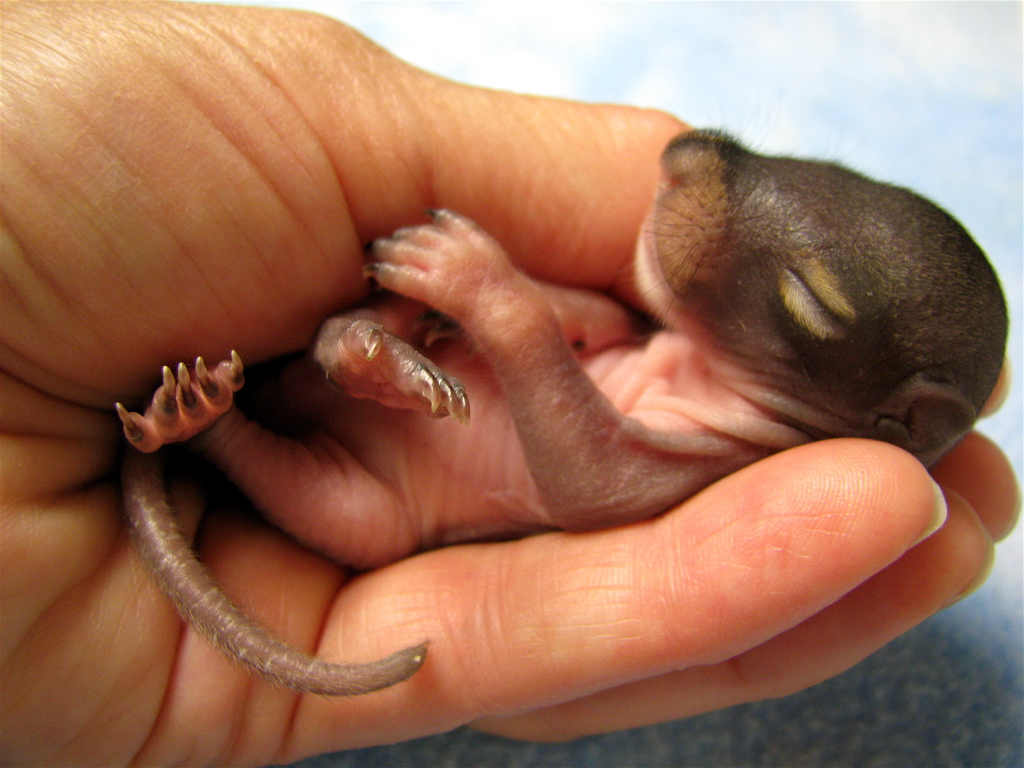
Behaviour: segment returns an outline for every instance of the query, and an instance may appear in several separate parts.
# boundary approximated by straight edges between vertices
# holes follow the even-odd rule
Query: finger
[[[310,120],[340,175],[356,226],[365,243],[424,217],[424,209],[449,208],[469,216],[500,241],[513,258],[535,275],[562,282],[605,287],[623,278],[622,267],[632,255],[642,219],[652,203],[659,172],[658,159],[667,142],[687,126],[658,111],[579,103],[499,92],[455,83],[403,64],[350,29],[321,20],[317,38],[321,45],[310,48],[304,37],[301,50],[296,50],[295,39],[283,41],[293,52],[278,69],[284,83]],[[332,91],[329,99],[308,73],[311,69],[331,71],[349,87]],[[348,78],[354,50],[371,63],[375,78]],[[361,104],[360,121],[349,119],[355,104]],[[372,85],[372,95],[359,91],[366,84]]]
[[[131,762],[142,765],[224,765],[292,762],[275,757],[287,739],[296,694],[263,682],[210,643],[190,625],[183,623],[160,707],[153,713],[148,739]],[[255,516],[228,505],[204,516],[198,553],[224,591],[246,609],[248,615],[296,648],[313,653],[326,607],[347,579],[344,569],[299,546]]]
[[[22,357],[18,372],[40,388],[103,407],[130,392],[141,395],[165,359],[223,356],[232,347],[253,364],[303,347],[323,317],[366,296],[361,250],[368,241],[423,218],[425,208],[451,207],[479,220],[530,271],[565,282],[605,287],[622,280],[643,215],[654,195],[660,150],[683,125],[662,113],[504,94],[450,83],[404,64],[354,31],[327,18],[265,9],[153,4],[13,5],[5,10],[5,65],[10,65],[10,109],[4,110],[5,160],[3,168],[17,258],[9,259],[14,308],[5,317],[5,342]],[[34,342],[49,329],[77,354],[72,357]],[[62,191],[62,205],[53,207],[53,189]],[[62,296],[76,295],[73,313]]]
[[[968,504],[956,494],[949,495],[949,519],[940,531],[914,548],[889,567],[819,613],[761,645],[724,662],[682,670],[605,691],[578,700],[507,718],[488,718],[473,724],[482,730],[514,738],[549,741],[642,726],[690,716],[737,704],[788,695],[837,675],[974,588],[987,572],[993,553],[992,541]]]
[[[427,663],[413,679],[379,697],[343,702],[303,701],[296,715],[296,737],[303,740],[302,752],[441,731],[479,717],[535,708],[539,703],[569,700],[680,668],[719,663],[794,627],[896,560],[935,521],[935,486],[911,456],[884,444],[849,440],[803,447],[755,464],[710,488],[670,514],[647,523],[587,534],[552,534],[510,543],[448,548],[402,562],[350,584],[338,597],[322,638],[321,653],[329,658],[371,658],[414,637],[432,640]],[[341,742],[337,732],[343,720],[357,742]]]
[[[1014,527],[1019,517],[1021,506],[1020,489],[1008,460],[999,447],[988,438],[978,432],[970,432],[955,449],[932,469],[933,476],[943,487],[956,491],[971,505],[996,541],[1003,539]]]

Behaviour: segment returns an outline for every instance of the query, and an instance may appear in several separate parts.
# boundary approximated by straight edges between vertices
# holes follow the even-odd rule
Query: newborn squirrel
[[[875,438],[900,446],[931,466],[972,427],[996,382],[1003,360],[1008,318],[998,281],[981,250],[953,217],[908,190],[873,181],[835,164],[758,155],[719,131],[697,130],[675,138],[662,154],[662,181],[635,253],[636,284],[658,326],[643,329],[637,314],[604,295],[538,283],[516,269],[498,244],[469,220],[449,211],[431,211],[432,223],[403,229],[374,244],[366,273],[385,289],[364,305],[325,321],[308,355],[287,365],[247,415],[232,402],[244,376],[238,355],[210,369],[200,360],[165,376],[144,416],[117,405],[128,441],[122,472],[126,517],[139,553],[184,618],[231,655],[276,684],[324,695],[362,694],[396,684],[417,672],[427,654],[425,642],[367,664],[333,664],[295,650],[267,634],[229,601],[196,558],[167,501],[159,446],[184,440],[228,475],[266,517],[305,545],[356,568],[377,567],[428,547],[556,529],[582,530],[623,524],[661,514],[716,480],[767,455],[812,440],[840,436]],[[438,473],[434,505],[404,497],[379,479],[401,473]],[[396,458],[412,434],[432,453],[428,467]],[[452,419],[430,423],[415,412]]]

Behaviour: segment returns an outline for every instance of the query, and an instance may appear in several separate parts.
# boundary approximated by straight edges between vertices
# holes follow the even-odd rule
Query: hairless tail
[[[146,454],[128,448],[123,459],[122,476],[125,515],[130,533],[142,558],[182,617],[200,630],[207,639],[272,683],[302,692],[331,696],[359,695],[382,689],[406,680],[420,668],[426,656],[426,643],[402,650],[378,661],[362,664],[329,663],[298,650],[274,638],[236,607],[214,582],[205,567],[200,563],[181,530],[168,501],[165,484],[162,451]]]

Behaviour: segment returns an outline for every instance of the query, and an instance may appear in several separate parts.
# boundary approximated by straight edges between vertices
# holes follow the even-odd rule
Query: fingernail
[[[948,511],[947,503],[943,492],[940,486],[933,480],[931,480],[933,491],[934,503],[931,520],[926,528],[910,546],[913,547],[929,537],[941,528],[947,519]]]

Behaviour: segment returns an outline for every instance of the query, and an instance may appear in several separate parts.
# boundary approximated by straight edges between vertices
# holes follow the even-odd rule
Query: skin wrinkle
[[[97,598],[93,595],[95,583],[102,580],[111,570],[111,563],[116,560],[116,547],[111,547],[95,564],[70,590],[53,604],[45,608],[5,661],[5,667],[17,657],[25,640],[31,640],[30,634],[49,633],[60,634],[63,625],[71,623],[54,618],[70,612],[74,616],[88,617],[102,614],[97,605]],[[95,720],[103,702],[95,702],[89,712],[80,714],[73,723],[63,720],[57,736],[62,747],[66,748],[74,743],[76,733]],[[73,669],[82,669],[80,662],[88,659],[96,649],[84,646],[73,649]],[[80,674],[73,674],[65,683],[72,692],[76,688]],[[53,737],[53,730],[48,733]]]
[[[113,241],[109,239],[107,234],[96,228],[93,228],[95,234],[101,237],[104,241],[108,243],[108,249],[112,251],[117,250],[113,248]],[[90,135],[99,142],[101,146],[105,147],[108,151],[108,153],[111,152],[109,145],[102,142],[100,134],[99,135],[95,129],[93,125],[93,129],[89,131]],[[100,211],[94,211],[95,216],[87,217],[89,221],[102,221],[103,217],[99,215]],[[102,328],[95,331],[94,332],[89,324],[81,324],[85,329],[98,335],[102,332]],[[78,301],[78,314],[82,314],[84,310],[83,305]],[[83,121],[84,126],[89,124],[85,119],[83,114],[79,112],[79,114]],[[51,276],[47,276],[50,283],[54,282],[55,277]],[[44,262],[41,260],[35,260],[41,266]],[[83,127],[82,132],[84,136],[87,129]],[[71,107],[72,103],[69,99],[68,102],[68,106]],[[76,199],[86,200],[78,195]],[[37,273],[41,275],[45,273]]]
[[[800,484],[792,487],[793,499],[787,502],[786,496],[777,494],[768,499],[750,498],[743,504],[753,510],[760,510],[757,527],[762,530],[745,534],[738,542],[747,542],[735,559],[766,580],[776,583],[792,583],[791,579],[770,576],[774,567],[766,565],[773,551],[786,553],[786,559],[776,567],[787,572],[790,567],[785,563],[794,553],[790,544],[797,543],[786,533],[784,543],[764,545],[767,537],[762,526],[768,526],[770,534],[780,531],[792,531],[800,536],[819,537],[822,529],[830,530],[834,525],[833,518],[821,518],[820,511],[821,507],[832,508],[835,503],[821,503],[833,495],[827,473],[817,477],[824,477],[826,481],[806,485]],[[778,526],[778,520],[793,517],[792,508],[805,510],[795,517],[799,519],[819,523],[809,530],[802,526]],[[892,552],[883,555],[878,567],[882,567],[896,559],[903,550],[897,545]],[[807,616],[841,596],[836,594],[829,597],[823,596],[817,604],[807,609]],[[728,535],[728,531],[734,529],[743,530],[741,517],[732,519],[721,530],[721,535]],[[885,489],[883,498],[898,498],[890,489]],[[874,485],[874,479],[861,473],[864,482]],[[907,546],[916,534],[911,530],[903,547]],[[713,584],[705,584],[695,593],[714,588]],[[849,537],[852,532],[834,531],[838,536]],[[876,523],[883,525],[892,521],[881,517]],[[771,511],[772,507],[781,511],[781,518]],[[840,545],[834,552],[840,554],[846,550]],[[850,519],[848,512],[838,519]],[[755,586],[749,593],[760,594]],[[721,571],[709,567],[708,573]],[[857,519],[858,530],[864,523]],[[729,594],[737,594],[736,590],[728,589]],[[738,590],[739,595],[745,594],[747,590]],[[735,551],[736,544],[731,544],[731,550]],[[725,564],[732,565],[731,557]],[[713,547],[716,536],[710,540]],[[807,548],[805,543],[799,550]],[[719,589],[726,589],[719,583]]]
[[[445,665],[454,676],[430,682],[438,687],[441,698],[449,698],[454,705],[453,716],[445,727],[456,727],[470,720],[473,712],[486,711],[495,706],[495,696],[504,696],[486,683],[487,670],[496,669],[510,671],[542,665],[549,637],[546,624],[538,618],[545,605],[542,576],[543,566],[524,571],[524,566],[534,567],[534,558],[525,561],[514,555],[507,559],[495,558],[487,545],[468,544],[455,548],[463,555],[442,569],[435,566],[428,571],[434,578],[422,584],[424,602],[437,630],[429,633],[436,650],[431,652],[445,657]],[[445,647],[441,639],[471,636],[477,639],[474,654],[462,654]],[[452,611],[462,602],[474,605],[474,611]],[[521,592],[524,573],[528,576],[529,584],[521,598],[514,596]],[[461,598],[457,595],[463,585],[469,585],[471,592]],[[453,689],[450,680],[464,680],[469,683]],[[433,559],[432,552],[421,557]]]
[[[3,261],[4,269],[0,279],[0,303],[6,304],[10,311],[10,303],[16,303],[16,311],[24,315],[31,314],[28,292],[16,289],[10,274],[15,268],[12,262],[16,256],[19,262],[18,271],[26,269],[24,254],[24,246],[12,229],[5,226],[0,231],[0,249],[4,256]],[[0,189],[0,220],[7,221],[9,210],[2,204],[6,197]],[[6,357],[9,348],[4,340],[0,337],[0,353]]]
[[[109,184],[116,180],[117,187],[97,204],[90,203],[88,195],[80,194],[76,197],[83,203],[91,206],[91,212],[84,220],[100,222],[104,221],[107,205],[117,211],[116,200],[128,199],[145,207],[150,196],[146,194],[145,176],[141,171],[143,166],[128,155],[121,140],[108,138],[107,122],[102,118],[116,113],[110,106],[119,102],[121,97],[130,95],[128,87],[115,84],[115,92],[108,97],[101,98],[97,96],[91,99],[108,105],[105,111],[97,113],[92,105],[80,106],[79,102],[89,96],[80,94],[78,98],[67,98],[66,105],[81,124],[80,135],[88,138],[103,154],[102,158],[94,149],[88,148],[89,165],[99,168],[95,174],[86,171],[81,174],[82,179],[98,178]],[[123,254],[131,250],[127,245],[127,238],[113,225],[105,229],[95,228],[96,233],[102,240],[102,252],[114,255]],[[169,227],[162,227],[162,234],[177,244],[177,258],[188,258],[188,251]],[[123,114],[132,115],[135,110],[116,111],[118,123],[124,120]],[[147,208],[147,212],[155,212],[157,208]],[[172,84],[171,78],[165,78],[165,82]],[[91,90],[99,91],[98,85]],[[151,67],[157,73],[159,68]],[[134,122],[129,116],[128,123]]]
[[[5,251],[4,288],[4,303],[13,295],[19,307],[32,308],[36,315],[43,314],[29,296],[40,296],[45,294],[41,291],[33,291],[25,290],[24,285],[34,277],[48,288],[48,293],[61,301],[68,309],[79,304],[70,298],[60,285],[59,281],[50,270],[45,269],[45,262],[41,259],[32,259],[30,253],[22,245],[17,251],[22,257],[19,261],[20,269],[16,272],[27,279],[18,280],[17,288],[10,278],[11,265]],[[23,239],[17,236],[17,225],[10,226],[6,224],[12,220],[7,216],[11,209],[5,203],[3,207],[5,224],[4,228],[5,236],[10,232],[10,237],[21,245]],[[21,166],[31,173],[35,173],[40,182],[40,186],[45,186],[41,171],[37,171],[36,164],[27,164]],[[11,347],[9,335],[5,334],[3,347],[17,351],[17,347]],[[56,194],[61,195],[64,191],[58,187]],[[7,201],[7,195],[2,195],[2,200]],[[28,275],[24,275],[26,270],[30,271]],[[26,359],[31,356],[22,354]],[[15,217],[18,211],[14,209]]]
[[[194,641],[195,632],[191,626],[181,622],[170,606],[163,602],[162,607],[168,621],[173,623],[177,630],[175,636],[175,651],[167,671],[167,681],[158,705],[153,714],[148,735],[138,746],[130,762],[133,766],[147,764],[143,757],[154,741],[158,739],[179,696],[179,691],[175,682],[186,677],[181,671],[189,664],[188,644]],[[203,512],[197,510],[195,515],[186,515],[183,521],[191,521],[191,525],[183,525],[183,531],[196,548],[201,546],[201,523],[205,522],[202,517]],[[157,594],[150,576],[138,563],[135,569],[142,588],[148,587],[149,593]],[[172,498],[178,504],[177,500],[172,494]],[[174,487],[173,481],[169,486]]]
[[[74,513],[77,525],[66,533],[63,539],[49,546],[44,553],[32,553],[32,546],[43,539],[49,520],[38,521],[38,507],[45,502],[46,498],[33,498],[29,502],[10,506],[11,514],[5,515],[3,526],[5,559],[17,556],[22,562],[30,556],[40,569],[57,557],[62,557],[63,564],[73,566],[67,577],[34,601],[35,617],[41,617],[60,593],[87,579],[101,568],[104,560],[121,545],[121,527],[117,520],[99,529],[89,527],[101,505],[115,500],[114,490],[106,484],[98,484],[66,495],[67,504],[74,512],[63,511],[59,513],[43,512],[47,516],[59,514],[63,520]],[[33,631],[33,624],[27,624],[24,629],[12,636],[9,631],[13,623],[11,619],[4,618],[4,665],[18,652],[27,634]],[[85,539],[92,545],[86,551],[91,554],[71,560],[59,553],[65,550],[75,551],[68,543]],[[10,591],[13,577],[5,574],[3,592],[5,600],[13,597]],[[31,585],[23,578],[22,592]],[[10,566],[6,565],[2,571],[9,572]],[[25,527],[31,529],[30,533],[24,532]]]
[[[223,72],[231,83],[233,92],[246,103],[248,116],[259,116],[263,118],[262,125],[279,139],[274,151],[283,151],[289,154],[293,161],[290,165],[293,169],[306,170],[307,181],[313,176],[304,166],[305,153],[300,153],[291,149],[298,140],[293,131],[287,136],[270,116],[278,110],[266,106],[280,100],[294,111],[295,105],[254,59],[248,56],[240,44],[218,27],[211,26],[204,28],[193,22],[190,26],[192,33],[207,31],[228,47],[233,59],[241,63],[245,72],[237,76],[238,67],[223,68]],[[287,211],[293,221],[299,223],[309,241],[321,247],[309,222],[292,201],[291,196],[282,189],[281,181],[276,179],[263,169],[269,164],[258,162],[255,144],[248,153],[244,149],[250,142],[232,140],[228,132],[219,129],[230,145],[246,160],[248,169],[262,181],[283,209]],[[272,89],[263,87],[259,98],[250,98],[249,93],[253,84],[257,87],[268,84],[273,85]],[[211,124],[217,125],[214,117],[219,111],[206,106],[203,111],[211,117]],[[255,70],[262,76],[263,83],[251,83],[252,77],[248,75]],[[303,124],[305,138],[312,139],[313,134],[307,122]],[[257,242],[251,241],[253,251],[258,253],[263,250]],[[327,255],[321,250],[319,254],[321,261],[326,261]],[[269,273],[269,260],[262,260]],[[202,54],[202,46],[191,46]],[[247,228],[239,226],[238,231],[244,233]],[[183,17],[182,22],[187,23],[188,19]],[[308,258],[310,254],[304,252],[304,257]],[[203,100],[196,98],[197,104]]]
[[[223,292],[219,290],[214,284],[208,284],[210,287],[210,294],[215,297],[221,296]],[[202,103],[204,100],[199,92],[194,92],[190,94],[194,103]],[[252,170],[259,172],[262,164],[258,163],[253,163],[251,158],[247,166]],[[172,76],[167,76],[172,85],[177,85],[177,79]],[[244,233],[246,238],[249,238],[248,229],[244,227],[240,231]],[[230,303],[225,300],[221,299],[222,306],[230,307]],[[204,114],[210,115],[210,110],[204,109]],[[279,200],[287,205],[287,201],[281,199],[279,194]],[[232,146],[232,152],[237,152],[237,148]],[[269,263],[268,259],[264,258],[262,263]],[[250,241],[253,245],[257,245],[257,241]],[[261,243],[260,246],[259,250],[263,250]],[[203,273],[198,270],[194,270],[201,274]]]
[[[301,731],[301,738],[307,749],[311,745],[319,745],[325,748],[350,740],[355,741],[365,737],[357,732],[353,736],[350,723],[360,723],[359,711],[376,710],[379,721],[367,730],[375,738],[394,738],[396,731],[400,734],[409,733],[418,727],[425,729],[443,721],[449,713],[444,710],[446,701],[444,696],[433,698],[428,702],[422,701],[423,694],[426,690],[426,685],[417,685],[405,698],[401,697],[390,698],[388,701],[399,705],[392,708],[392,712],[387,712],[384,707],[379,707],[371,702],[353,706],[347,703],[331,708],[323,706],[323,702],[312,702],[312,706],[303,711],[305,715],[312,711],[324,711],[328,709],[334,714],[329,716],[325,715],[319,720],[311,716],[303,722],[301,727],[296,730],[297,736]],[[190,674],[193,680],[203,677],[203,672],[211,668],[208,664],[183,664],[175,674],[181,676],[179,682],[184,682]],[[147,368],[148,363],[144,360],[136,361],[136,353],[142,345],[130,345],[123,356],[130,378],[132,368],[137,371]],[[253,755],[255,749],[263,749],[255,744],[250,733],[239,733],[231,738],[250,739],[248,744],[233,744],[231,755]],[[193,729],[181,728],[177,734],[181,739],[190,739],[197,743],[202,743],[205,733],[196,729],[204,727],[210,718],[206,717],[203,722],[193,724]],[[469,606],[461,605],[457,602],[464,594],[455,588],[450,595],[449,604],[445,607],[453,616],[461,617],[464,611],[469,610]],[[491,691],[499,694],[506,681],[496,679],[485,670],[480,670],[478,679]],[[155,751],[147,754],[160,755],[175,735],[175,730],[162,731],[159,738],[154,743]],[[506,646],[500,646],[501,638],[492,638],[497,651],[505,650],[506,663],[513,663],[522,656]],[[224,706],[216,712],[225,713],[230,708],[241,706],[240,700],[236,700],[226,692],[220,700]],[[586,658],[581,658],[577,668],[578,676],[585,678],[589,677],[593,671]],[[523,232],[520,236],[525,240],[535,237],[537,242],[546,241],[543,237],[531,233],[531,229],[537,225],[530,221],[527,226],[522,227]],[[369,594],[362,606],[362,610],[372,617],[374,610],[373,606],[374,594]],[[114,372],[114,387],[120,395],[126,387],[117,378],[125,379],[125,373],[118,374]],[[247,685],[243,688],[247,696],[261,696],[261,686]],[[445,687],[450,691],[458,691],[462,680],[445,681]],[[154,636],[158,634],[154,626],[140,627],[140,632],[145,636]],[[213,335],[210,330],[200,328],[197,333],[201,338],[208,339]],[[237,537],[231,549],[243,551],[246,545],[244,541],[238,541]],[[507,591],[513,592],[520,586],[510,575],[510,582],[507,586]],[[429,680],[433,682],[438,680],[445,669],[438,668],[436,676],[432,674]],[[340,614],[340,622],[335,622],[335,626],[344,628],[347,617]],[[472,638],[464,639],[465,647],[469,651],[474,647]],[[522,707],[532,706],[537,702],[529,702],[525,699],[520,699],[519,702]],[[527,676],[531,674],[531,670],[520,666],[518,672]],[[185,297],[196,296],[187,285],[184,290]],[[407,574],[418,576],[418,572],[414,567],[403,571]],[[404,588],[399,579],[390,582],[397,589]],[[158,334],[161,327],[160,323],[154,323],[154,335]],[[506,214],[510,220],[516,220],[515,211],[511,211]],[[173,350],[169,350],[164,346],[159,354],[173,354]],[[201,755],[207,753],[201,749],[194,749],[191,754]],[[237,672],[231,671],[231,680],[236,682],[239,676]],[[80,628],[71,626],[76,638],[79,636]],[[277,736],[268,738],[260,744],[276,741]],[[556,571],[556,563],[550,564],[552,576]],[[438,663],[443,665],[444,655],[438,654]],[[275,317],[280,314],[269,308],[270,316]],[[592,162],[600,164],[607,161],[591,158]],[[557,228],[551,228],[545,234],[557,233]],[[458,665],[454,665],[453,674],[459,674]],[[40,687],[45,688],[46,679],[40,681]],[[396,712],[401,713],[401,723],[397,720]],[[545,171],[541,167],[538,174],[543,177]],[[586,209],[587,201],[581,201],[581,206]],[[84,734],[83,738],[88,742],[89,734]],[[409,722],[418,723],[418,725],[406,726]],[[557,621],[559,617],[551,616],[552,621]],[[351,711],[356,717],[347,717]],[[252,333],[246,336],[251,342]],[[267,757],[261,754],[261,762]],[[126,700],[135,697],[126,695]],[[596,270],[600,274],[604,268]],[[223,755],[225,750],[217,750]],[[148,614],[152,617],[152,611],[147,611]],[[214,309],[215,315],[220,310]],[[89,365],[86,360],[82,365]],[[720,500],[728,497],[719,496]],[[907,514],[914,513],[910,509]],[[401,193],[396,193],[397,199]],[[335,294],[340,295],[340,289]],[[316,621],[313,626],[318,626]],[[239,19],[243,14],[239,13]],[[542,182],[538,182],[542,188]],[[213,273],[207,272],[204,275]]]
[[[230,675],[228,688],[236,688],[249,692],[241,698],[245,706],[228,709],[231,725],[216,749],[203,752],[192,751],[178,758],[188,763],[232,764],[241,761],[246,763],[255,762],[238,752],[237,745],[246,742],[245,735],[254,731],[250,723],[257,716],[253,713],[268,699],[265,691],[261,693],[259,684],[249,676],[236,674],[237,666],[222,657],[190,628],[182,636],[182,643],[186,650],[178,656],[186,661],[191,653],[215,658],[221,676]],[[199,545],[204,559],[216,573],[221,560],[219,543],[224,537],[224,527],[242,527],[248,532],[257,548],[269,546],[273,550],[281,549],[282,537],[263,523],[245,514],[230,513],[218,515],[210,521]],[[237,584],[231,592],[247,594],[242,604],[261,605],[260,619],[302,647],[314,647],[300,642],[294,633],[281,632],[287,624],[287,617],[282,617],[280,607],[288,608],[278,599],[273,607],[259,602],[258,597],[265,589],[255,591],[247,587],[250,581],[241,574],[218,576],[226,585]],[[184,710],[175,719],[189,718],[192,710],[208,715],[211,691],[200,687],[195,690],[182,690],[175,694],[185,698]],[[295,709],[298,698],[286,692],[271,690],[269,699]],[[314,559],[307,553],[300,551],[290,555],[290,562],[315,563],[319,573],[329,564]],[[280,737],[274,737],[273,741],[283,742],[285,732],[282,728]],[[162,728],[158,724],[153,733],[158,736]],[[217,695],[225,695],[217,685]],[[263,576],[260,583],[265,583],[269,577]],[[151,762],[153,758],[146,758],[143,762]],[[312,596],[307,593],[304,597],[308,600]],[[323,605],[330,606],[329,598]],[[264,735],[263,728],[258,733]]]
[[[236,164],[249,171],[249,174],[238,173],[238,177],[249,177],[249,183],[262,182],[258,194],[263,197],[262,193],[266,190],[276,193],[268,178],[261,172],[259,164],[243,152],[237,141],[233,140],[219,125],[215,117],[219,110],[210,108],[206,99],[200,91],[189,88],[186,81],[179,77],[177,63],[172,67],[162,66],[162,59],[153,59],[150,63],[156,65],[154,69],[161,72],[167,85],[185,97],[184,102],[193,106],[195,111],[205,119],[222,141],[215,151],[219,156],[229,155],[238,160]],[[181,260],[190,263],[189,275],[204,281],[208,293],[213,296],[221,307],[230,308],[230,302],[220,297],[218,287],[204,279],[197,256],[184,240],[172,235],[176,240]],[[258,253],[262,251],[261,244],[252,238],[247,227],[235,226],[236,235],[248,244],[247,253]],[[193,218],[184,211],[174,211],[188,219]],[[267,259],[258,259],[266,271]],[[172,99],[173,103],[182,103],[181,99]],[[223,211],[230,216],[231,211]]]
[[[677,615],[681,614],[678,606],[672,609],[667,615]],[[609,625],[607,619],[600,621],[597,626],[603,626],[608,627]],[[651,638],[649,637],[643,638],[646,644],[651,644]],[[623,651],[615,651],[613,655],[618,655]],[[653,591],[657,592],[659,591],[656,587]],[[641,587],[637,587],[642,591],[645,590]],[[574,600],[573,604],[577,604]],[[579,694],[578,690],[576,695]],[[577,621],[576,624],[580,624]],[[589,635],[592,633],[588,633],[588,637]],[[555,645],[559,645],[557,642]],[[629,623],[633,623],[632,621]]]
[[[603,730],[600,719],[616,709],[614,701],[621,691],[635,690],[633,710],[643,711],[648,701],[665,703],[676,700],[661,717],[669,719],[684,717],[772,695],[781,695],[803,689],[830,676],[835,672],[826,670],[798,677],[787,674],[791,658],[809,653],[803,646],[815,626],[827,625],[835,640],[829,647],[839,647],[852,625],[875,648],[927,617],[938,606],[922,607],[912,620],[895,630],[888,625],[889,614],[896,614],[919,599],[922,568],[917,563],[907,562],[898,572],[883,571],[855,589],[850,595],[768,643],[714,665],[692,667],[684,671],[605,691],[590,699],[583,699],[525,715],[525,721],[536,718],[540,728],[533,731],[529,738],[560,741]],[[974,513],[966,507],[952,510],[951,525],[909,553],[911,560],[923,558],[929,548],[948,548],[965,539],[964,521]],[[954,571],[974,572],[971,561],[988,550],[984,540],[986,535],[971,524],[969,538],[978,539],[973,556],[963,559],[962,565],[952,569],[943,566],[942,573],[950,582],[964,579]],[[860,604],[884,605],[888,610],[869,622],[855,621]],[[718,698],[710,700],[691,697],[688,691],[706,689],[711,679],[717,680]],[[500,720],[482,723],[485,730],[521,738],[525,735],[503,727]],[[855,651],[849,660],[831,661],[829,669],[847,666],[863,655]],[[635,713],[619,721],[622,728],[648,721],[650,716],[634,720]],[[946,590],[941,587],[929,590],[939,598]],[[679,692],[669,699],[660,694],[662,690]],[[893,585],[883,594],[879,594],[879,585]],[[581,728],[576,724],[593,722],[592,726]],[[781,648],[789,648],[783,656],[777,652]],[[612,708],[598,706],[603,700]],[[785,688],[779,689],[779,680],[786,683]],[[803,637],[795,647],[791,641]]]
[[[417,99],[403,100],[409,69],[400,64],[388,67],[390,77],[368,80],[362,77],[358,67],[340,66],[343,71],[335,74],[353,77],[353,98],[345,98],[346,114],[334,113],[327,115],[314,114],[323,108],[323,104],[310,105],[300,101],[298,107],[309,123],[330,124],[332,132],[345,139],[325,149],[342,193],[359,246],[390,232],[387,224],[381,225],[379,213],[370,212],[382,202],[390,205],[392,199],[400,199],[403,186],[410,185],[422,191],[424,167],[413,168],[415,158],[428,153],[421,147],[429,143],[429,136],[422,136],[430,126],[425,122],[421,125],[416,121]],[[364,195],[360,190],[367,183],[363,175],[367,172],[396,186],[395,193],[384,198]],[[364,110],[357,96],[364,91],[373,92],[373,110]],[[376,130],[354,133],[349,126],[361,121],[376,126]],[[402,214],[391,213],[386,217],[397,226],[402,220]],[[416,122],[417,130],[407,129],[408,122]],[[391,147],[407,148],[408,153],[400,153]],[[389,168],[395,162],[402,163],[402,168]],[[434,203],[420,199],[423,204],[420,209]],[[351,162],[352,157],[359,157],[359,162]],[[429,84],[429,77],[419,78]]]
[[[112,688],[97,702],[91,722],[95,724],[82,729],[87,731],[94,728],[100,732],[111,733],[112,726],[116,724],[118,714],[123,713],[132,707]],[[117,678],[126,680],[126,685],[140,686],[139,666],[146,670],[146,677],[158,677],[162,683],[171,671],[168,667],[163,672],[153,665],[145,665],[140,661],[139,665],[126,665]],[[125,626],[133,628],[139,626],[138,603],[125,604],[123,611],[119,612]],[[132,557],[124,548],[111,552],[107,569],[111,571],[118,567],[123,567],[125,561]],[[141,589],[148,589],[154,592],[148,578],[136,578],[135,571],[123,570],[123,578],[130,581]],[[116,637],[118,633],[112,630],[112,636]]]

